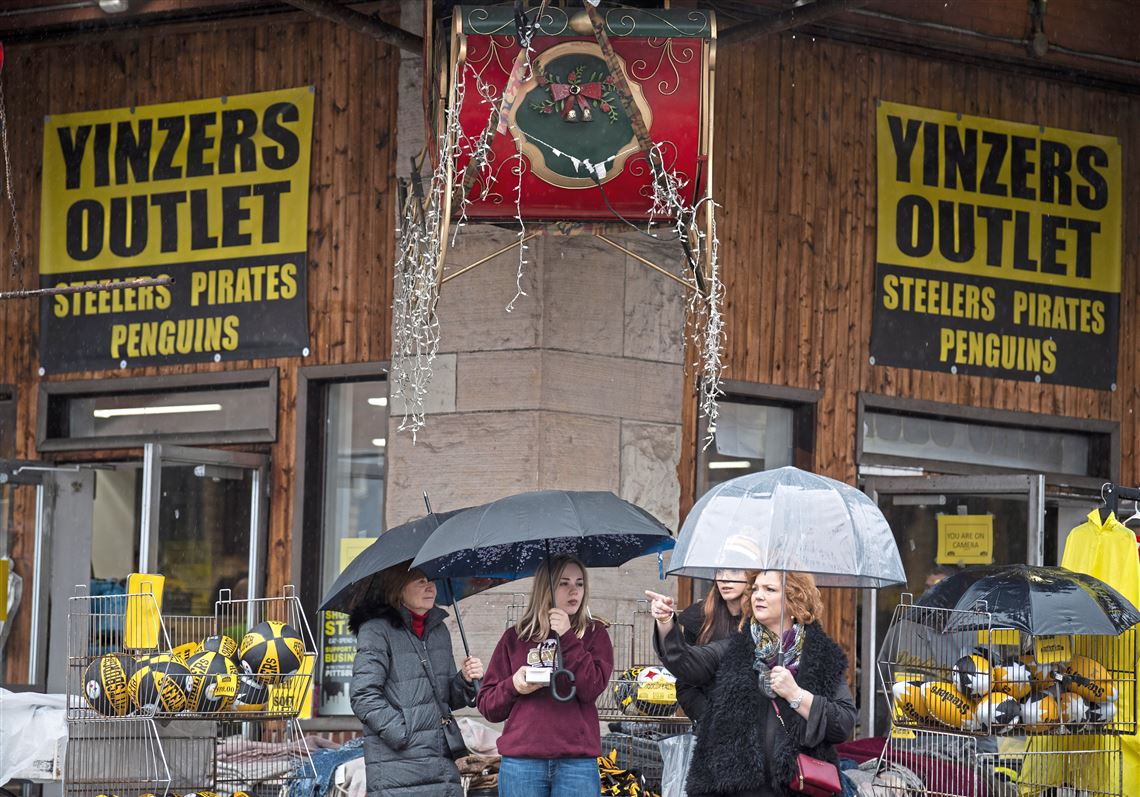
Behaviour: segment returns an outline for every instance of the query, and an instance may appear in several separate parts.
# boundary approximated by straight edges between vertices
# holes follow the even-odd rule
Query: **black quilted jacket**
[[[456,669],[450,634],[443,621],[448,614],[437,606],[429,611],[422,641],[410,631],[410,615],[407,610],[386,608],[379,616],[360,624],[351,687],[351,706],[363,724],[368,797],[410,797],[417,795],[462,796],[459,774],[448,754],[441,726],[441,710],[431,690],[451,709],[475,705],[475,690]],[[435,677],[431,684],[421,660],[426,655]]]

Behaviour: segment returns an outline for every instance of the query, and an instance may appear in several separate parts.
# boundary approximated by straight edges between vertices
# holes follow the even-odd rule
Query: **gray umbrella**
[[[433,513],[387,530],[350,562],[327,592],[318,608],[323,611],[334,611],[350,613],[369,591],[374,580],[382,571],[413,560],[423,544],[439,525],[462,510]],[[488,579],[470,583],[458,580],[439,579],[437,583],[439,603],[450,603],[481,591],[502,582]]]
[[[409,564],[432,533],[446,520],[466,510],[432,513],[429,506],[429,514],[388,530],[357,555],[338,577],[321,602],[318,610],[350,613],[370,592],[373,584],[382,571],[395,567],[409,568]],[[457,603],[461,599],[503,583],[506,579],[484,578],[458,578],[442,577],[435,580],[437,587],[437,602],[451,604],[466,656],[471,654]]]
[[[846,484],[790,466],[758,473],[748,474],[714,486],[699,500],[685,520],[671,558],[670,574],[712,579],[719,568],[811,573],[820,586],[878,588],[905,582],[905,574],[894,536],[881,511],[867,495]]]

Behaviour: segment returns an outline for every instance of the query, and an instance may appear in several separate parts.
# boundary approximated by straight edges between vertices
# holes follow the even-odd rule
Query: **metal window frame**
[[[803,431],[800,427],[803,418],[802,413],[810,413],[811,417],[805,421],[812,427],[811,447],[807,453],[809,460],[814,460],[815,452],[814,429],[815,425],[815,408],[823,394],[821,390],[807,389],[778,385],[732,380],[722,380],[722,401],[730,402],[739,399],[745,403],[764,404],[793,410],[793,456],[805,451],[797,446]],[[707,472],[708,457],[704,442],[708,437],[708,420],[701,417],[698,428],[695,484],[697,500],[708,490]],[[797,461],[795,466],[810,470],[812,463]]]
[[[208,465],[238,468],[251,471],[251,511],[247,560],[248,597],[253,598],[261,597],[263,591],[264,567],[268,526],[268,497],[269,457],[265,455],[154,443],[144,445],[143,458],[143,481],[141,489],[140,528],[138,573],[152,573],[157,571],[157,556],[159,515],[161,496],[161,470],[164,465]]]
[[[43,452],[82,450],[137,448],[151,442],[200,446],[277,442],[277,413],[279,398],[279,374],[277,368],[259,369],[103,380],[44,381],[38,386],[36,442],[37,450]],[[189,389],[236,390],[243,386],[254,387],[265,391],[269,399],[262,408],[262,424],[245,429],[222,429],[206,432],[110,436],[102,437],[49,437],[48,421],[53,402],[76,396],[121,395],[135,393],[174,393]]]
[[[292,583],[300,585],[302,576],[302,544],[305,527],[304,511],[306,496],[306,486],[309,437],[308,431],[309,395],[314,383],[322,385],[337,382],[350,382],[376,380],[388,381],[389,364],[386,360],[373,362],[338,365],[301,367],[298,372],[295,405],[293,496],[292,551]],[[313,443],[324,444],[315,439]]]

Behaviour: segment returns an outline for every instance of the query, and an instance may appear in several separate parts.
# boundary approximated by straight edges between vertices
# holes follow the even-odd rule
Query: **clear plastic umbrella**
[[[712,580],[718,568],[812,573],[820,586],[878,588],[905,582],[905,574],[894,536],[881,511],[867,495],[846,484],[790,466],[742,476],[714,486],[695,504],[678,535],[668,573]]]

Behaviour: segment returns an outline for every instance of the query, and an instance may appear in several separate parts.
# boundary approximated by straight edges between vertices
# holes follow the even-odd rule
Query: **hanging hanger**
[[[1110,482],[1105,482],[1101,488],[1101,499],[1102,505],[1099,509],[1099,516],[1102,524],[1107,521],[1109,515],[1115,513],[1117,509],[1117,498],[1114,484]]]
[[[1133,523],[1140,524],[1140,500],[1134,500],[1134,513],[1127,518],[1121,521],[1126,526],[1133,528],[1128,524]]]

